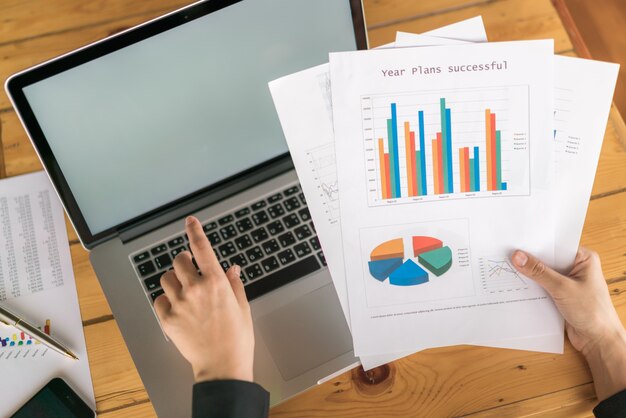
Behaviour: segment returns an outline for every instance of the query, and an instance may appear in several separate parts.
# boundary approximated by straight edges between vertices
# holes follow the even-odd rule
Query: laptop
[[[173,256],[189,247],[183,219],[191,213],[199,218],[224,269],[235,263],[242,267],[241,279],[250,300],[255,328],[255,380],[270,391],[273,405],[308,388],[324,378],[355,363],[351,337],[343,315],[272,102],[267,83],[279,77],[328,61],[328,52],[368,48],[361,2],[353,0],[204,0],[11,76],[5,87],[91,261],[158,416],[190,416],[193,379],[191,368],[164,334],[153,309],[153,300],[161,293],[159,277],[171,267]]]

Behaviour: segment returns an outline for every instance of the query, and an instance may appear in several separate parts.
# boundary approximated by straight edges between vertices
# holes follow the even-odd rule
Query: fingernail
[[[241,267],[239,265],[235,264],[231,267],[233,268],[233,272],[237,275],[240,275],[241,271]]]
[[[515,264],[520,267],[524,267],[526,264],[528,260],[528,256],[523,252],[518,250],[514,254],[512,258],[514,263]]]
[[[195,218],[192,216],[188,216],[186,219],[186,225],[190,225],[195,222]]]

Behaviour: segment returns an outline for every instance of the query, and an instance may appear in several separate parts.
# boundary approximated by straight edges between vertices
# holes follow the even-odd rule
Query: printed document
[[[37,172],[0,181],[0,297],[0,304],[60,341],[78,356],[79,360],[74,360],[60,354],[15,328],[0,323],[0,363],[3,376],[0,383],[0,392],[4,401],[0,406],[0,417],[14,412],[50,380],[55,377],[61,377],[72,387],[91,408],[96,409],[85,342],[62,207],[45,173]]]
[[[552,143],[538,140],[552,131],[552,41],[529,41],[522,42],[334,53],[330,55],[332,99],[342,234],[352,332],[357,355],[371,355],[428,347],[562,333],[562,319],[541,288],[518,274],[507,261],[512,249],[525,248],[552,264],[554,257],[554,236],[544,231],[553,231],[552,200]]]

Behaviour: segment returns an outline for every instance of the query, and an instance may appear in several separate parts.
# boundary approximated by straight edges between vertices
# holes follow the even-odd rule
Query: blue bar
[[[398,147],[397,116],[396,103],[391,103],[392,134],[393,135],[394,165],[393,163],[395,186],[395,193],[394,197],[399,198],[401,197],[400,180],[399,160]]]
[[[388,145],[389,167],[389,171],[387,174],[389,177],[389,183],[391,190],[389,190],[389,197],[394,198],[396,194],[395,189],[396,184],[394,176],[395,174],[394,165],[395,161],[394,157],[393,134],[393,127],[392,119],[387,119],[387,127]]]
[[[474,150],[474,161],[475,165],[474,169],[475,181],[475,186],[476,186],[474,191],[480,191],[480,177],[479,173],[480,173],[479,167],[480,169],[479,158],[479,147],[475,145]]]
[[[440,193],[446,193],[450,192],[448,189],[449,185],[448,178],[448,164],[450,161],[450,157],[448,153],[447,138],[448,140],[447,129],[448,125],[446,121],[446,117],[447,113],[445,108],[446,104],[445,98],[440,98],[440,109],[441,131],[441,139],[442,143],[440,161],[442,166],[441,169],[443,189]]]
[[[446,116],[446,132],[447,138],[446,142],[447,150],[447,156],[448,160],[447,164],[448,176],[447,175],[448,183],[448,193],[454,193],[453,186],[453,178],[452,149],[451,142],[452,144],[451,131],[451,113],[450,108],[445,108]]]
[[[420,139],[419,137],[420,151],[420,172],[421,186],[420,195],[427,195],[426,171],[425,152],[425,144],[424,121],[424,111],[419,111],[419,131]]]
[[[501,190],[505,190],[503,191],[507,190],[507,184],[506,182],[502,182],[501,185]]]

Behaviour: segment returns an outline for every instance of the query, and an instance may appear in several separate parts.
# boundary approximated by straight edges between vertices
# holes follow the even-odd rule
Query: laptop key
[[[264,253],[263,252],[259,246],[257,246],[245,252],[250,261],[253,262],[264,257]]]
[[[234,241],[236,245],[239,250],[243,250],[253,245],[253,243],[251,239],[248,235],[237,237]]]
[[[311,249],[307,242],[301,242],[301,243],[294,246],[294,250],[298,256],[299,257],[303,257],[311,253]]]
[[[281,204],[276,204],[272,206],[270,206],[267,210],[271,218],[275,219],[276,218],[283,215],[285,212]]]
[[[293,211],[299,208],[300,208],[301,205],[297,198],[298,197],[291,197],[283,202],[285,209],[289,212]]]
[[[252,229],[254,226],[249,218],[245,218],[236,222],[235,224],[239,232],[245,232]]]
[[[276,258],[277,257],[272,256],[272,257],[262,260],[262,262],[261,263],[265,272],[271,272],[279,268],[281,266]]]
[[[168,241],[168,245],[170,248],[174,248],[178,246],[183,245],[185,242],[183,237],[178,237]]]
[[[305,197],[303,193],[300,193],[298,196],[303,205],[306,205],[306,201]]]
[[[276,235],[284,231],[284,227],[280,221],[281,220],[277,220],[268,224],[267,227],[268,230],[271,235]]]
[[[277,254],[278,257],[280,262],[284,265],[289,263],[295,260],[296,256],[295,255],[291,249],[287,249],[287,250],[281,252]]]
[[[261,276],[263,273],[263,271],[259,265],[260,264],[255,264],[253,265],[244,269],[246,275],[249,280],[254,280]]]
[[[295,243],[296,239],[292,232],[288,232],[284,234],[283,234],[278,237],[278,239],[280,243],[283,247],[288,247]]]
[[[207,237],[210,242],[212,246],[214,246],[220,243],[221,243],[221,239],[220,235],[216,232],[212,232],[212,233],[207,234]]]
[[[220,230],[220,233],[224,240],[227,240],[237,235],[237,231],[234,225],[228,225]]]
[[[320,246],[319,240],[317,236],[313,236],[309,241],[309,242],[314,250],[316,251],[321,249],[321,244]]]
[[[235,246],[232,242],[228,242],[218,247],[218,249],[222,257],[226,257],[230,256],[235,253],[236,253],[237,250]]]
[[[263,249],[267,255],[271,254],[281,249],[278,243],[275,239],[272,239],[262,244]]]
[[[153,262],[150,260],[141,264],[137,267],[139,272],[141,276],[146,276],[155,272],[156,272],[156,269]]]
[[[243,208],[235,212],[235,216],[236,218],[240,218],[250,213],[250,209],[246,207],[247,208]]]
[[[311,216],[308,208],[304,208],[300,210],[299,209],[298,213],[303,221],[305,221],[305,222],[311,219]]]
[[[254,211],[258,210],[266,206],[268,204],[263,200],[264,201],[260,201],[253,204],[251,206]]]
[[[221,226],[229,223],[233,221],[234,219],[233,215],[227,215],[219,219],[218,220],[218,224]]]
[[[206,224],[203,227],[204,232],[207,233],[217,228],[217,223],[215,222],[210,222]]]
[[[321,267],[315,255],[311,255],[274,272],[267,275],[264,279],[250,283],[245,286],[245,290],[248,300],[252,300],[275,289],[321,269]]]
[[[229,260],[232,266],[233,265],[235,264],[241,267],[247,266],[248,262],[246,258],[243,254],[237,254],[237,255],[233,257]]]
[[[302,240],[309,237],[314,234],[312,232],[307,225],[302,225],[302,226],[295,228],[294,231],[299,240]]]
[[[165,244],[161,244],[151,249],[151,253],[152,255],[156,255],[163,252],[167,250],[167,246]]]
[[[154,261],[159,269],[163,269],[168,267],[172,265],[172,260],[169,254],[166,253],[156,257]]]
[[[151,297],[153,301],[159,296],[163,294],[164,293],[163,289],[160,289],[151,293]]]
[[[269,237],[267,230],[263,227],[261,227],[251,232],[250,234],[254,242],[257,243],[263,241]]]
[[[291,228],[299,224],[300,224],[300,220],[296,214],[291,214],[284,217],[283,220],[284,223],[287,228]]]
[[[273,203],[274,203],[282,199],[283,197],[284,196],[280,193],[277,193],[277,194],[270,196],[267,199],[270,204]]]
[[[145,260],[149,258],[149,254],[148,252],[144,252],[142,253],[137,255],[133,257],[134,262],[137,263],[138,263]]]
[[[180,253],[187,250],[185,246],[181,246],[171,251],[170,253],[172,257],[173,258],[174,258]]]
[[[220,264],[222,267],[225,273],[230,267],[230,266],[228,262],[226,261],[221,261]]]
[[[154,290],[160,287],[160,280],[162,276],[162,272],[158,274],[154,275],[144,280],[145,285],[148,290]]]
[[[327,263],[324,255],[322,251],[319,251],[317,254],[317,255],[321,262],[323,266],[327,266]]]
[[[264,210],[262,210],[257,212],[252,215],[252,219],[255,225],[260,225],[265,223],[269,221],[269,218],[267,214]]]
[[[297,193],[299,190],[298,186],[293,186],[284,191],[284,195],[287,196],[289,196]]]

